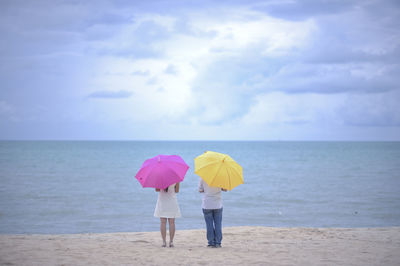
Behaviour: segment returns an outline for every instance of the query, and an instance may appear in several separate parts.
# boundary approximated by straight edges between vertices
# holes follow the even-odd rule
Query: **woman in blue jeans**
[[[203,194],[202,203],[202,207],[207,229],[207,233],[208,247],[220,248],[222,239],[222,214],[223,210],[222,201],[221,191],[227,191],[220,188],[208,186],[202,179],[200,179],[199,186],[199,192]]]

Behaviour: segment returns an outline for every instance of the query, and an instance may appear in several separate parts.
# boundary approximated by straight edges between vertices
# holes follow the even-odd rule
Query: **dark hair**
[[[168,188],[170,188],[168,187],[165,189],[163,190],[166,192],[168,192]],[[176,185],[173,187],[176,188]]]

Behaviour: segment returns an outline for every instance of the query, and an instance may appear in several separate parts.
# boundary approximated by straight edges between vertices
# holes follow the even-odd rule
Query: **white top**
[[[175,185],[177,184],[173,184],[168,187],[168,192],[165,192],[165,190],[160,190],[158,193],[158,198],[154,213],[155,218],[156,217],[165,218],[177,218],[181,217],[180,209],[178,203],[175,191]]]
[[[218,209],[222,208],[222,201],[221,188],[213,187],[208,186],[208,185],[204,180],[200,179],[199,186],[199,191],[204,191],[202,201],[202,208],[205,209]]]

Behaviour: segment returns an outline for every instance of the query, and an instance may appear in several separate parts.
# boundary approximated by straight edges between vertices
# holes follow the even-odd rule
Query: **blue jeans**
[[[206,224],[207,230],[207,235],[208,245],[214,246],[217,245],[221,245],[222,237],[222,216],[223,208],[219,208],[221,209],[203,209],[203,212]]]

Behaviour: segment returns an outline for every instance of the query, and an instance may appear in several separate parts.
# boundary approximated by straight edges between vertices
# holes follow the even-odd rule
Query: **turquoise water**
[[[183,217],[176,221],[178,229],[205,228],[201,210],[201,196],[197,191],[198,178],[194,173],[194,158],[205,151],[210,150],[227,153],[243,166],[245,183],[231,191],[223,194],[224,204],[223,226],[244,225],[322,227],[365,227],[400,226],[400,142],[185,142],[177,142],[59,141],[0,141],[0,233],[66,233],[144,231],[158,231],[160,221],[152,216],[158,195],[151,188],[143,189],[134,177],[144,160],[159,154],[178,154],[189,164],[190,168],[181,187],[178,197]]]

